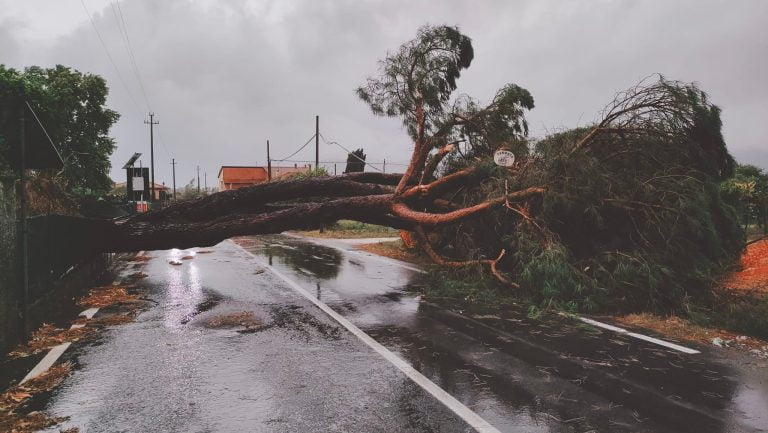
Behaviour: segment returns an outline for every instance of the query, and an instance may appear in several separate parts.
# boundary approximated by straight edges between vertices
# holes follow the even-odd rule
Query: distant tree
[[[4,109],[11,113],[19,112],[26,101],[33,107],[65,161],[64,169],[57,179],[66,191],[80,196],[107,194],[113,184],[109,178],[110,162],[109,158],[115,148],[114,139],[108,136],[109,129],[120,118],[118,113],[106,107],[108,88],[104,79],[96,75],[83,73],[61,65],[52,68],[28,67],[21,72],[0,64],[0,98]],[[0,145],[8,149],[15,130],[13,124],[0,124]],[[37,173],[38,176],[54,177],[54,173]],[[19,117],[12,115],[9,121],[14,121]]]
[[[366,154],[364,152],[362,148],[354,151],[348,154],[346,165],[344,172],[345,174],[348,173],[363,172],[365,167]]]
[[[736,167],[734,176],[722,183],[722,191],[728,201],[737,209],[743,225],[747,229],[750,224],[755,224],[762,228],[764,234],[768,234],[768,173],[754,165],[740,164]]]

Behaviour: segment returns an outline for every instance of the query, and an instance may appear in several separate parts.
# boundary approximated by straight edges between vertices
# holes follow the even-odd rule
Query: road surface
[[[62,427],[78,426],[81,432],[453,432],[484,431],[521,432],[722,432],[765,431],[768,425],[768,388],[764,364],[743,359],[721,358],[705,348],[695,356],[567,318],[533,320],[520,313],[485,314],[463,309],[459,315],[426,302],[405,289],[411,284],[423,284],[423,275],[411,266],[358,251],[344,242],[306,240],[279,235],[233,239],[213,248],[151,252],[140,287],[152,303],[134,322],[110,328],[94,343],[74,345],[63,357],[76,364],[76,372],[48,399],[45,409],[53,415],[71,417]],[[224,316],[251,312],[257,324],[229,328],[216,325]],[[135,271],[127,266],[122,275]]]

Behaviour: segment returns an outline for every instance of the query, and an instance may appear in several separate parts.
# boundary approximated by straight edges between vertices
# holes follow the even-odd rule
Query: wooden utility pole
[[[267,152],[268,170],[268,181],[271,181],[272,178],[271,173],[272,169],[271,168],[270,147],[269,140],[267,140],[266,143]]]
[[[22,330],[25,336],[30,331],[29,308],[30,301],[29,284],[29,232],[27,216],[26,173],[26,157],[25,116],[26,108],[22,107],[20,116],[19,149],[19,211],[21,234],[22,288],[22,301],[23,303],[22,310],[23,315]]]
[[[151,195],[150,202],[153,202],[155,199],[155,187],[154,164],[153,137],[153,126],[159,124],[159,122],[154,121],[154,112],[149,112],[150,121],[145,120],[144,123],[150,125],[150,142],[151,150],[150,154],[151,160],[150,159],[151,181]]]
[[[386,173],[386,159],[384,159],[383,164],[383,173]]]
[[[175,164],[175,159],[172,159],[172,169],[173,189],[173,198],[175,202],[176,200],[176,183],[175,172],[175,168],[176,162]]]
[[[200,194],[200,178],[199,174],[200,168],[198,164],[197,169],[197,187],[198,197]]]
[[[316,132],[315,137],[316,147],[316,151],[315,168],[318,169],[319,167],[319,115],[316,115]]]
[[[207,172],[208,171],[204,172],[204,190],[207,194],[208,191],[207,182]]]

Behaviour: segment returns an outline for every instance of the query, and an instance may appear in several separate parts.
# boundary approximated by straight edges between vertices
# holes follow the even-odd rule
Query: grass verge
[[[319,230],[307,231],[303,231],[297,232],[306,237],[325,238],[350,239],[361,238],[394,237],[398,236],[398,230],[387,227],[347,220],[340,220],[333,225],[326,228],[321,233]]]

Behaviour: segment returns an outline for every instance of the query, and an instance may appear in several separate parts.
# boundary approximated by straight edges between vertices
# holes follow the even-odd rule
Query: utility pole
[[[151,160],[150,159],[151,181],[151,197],[150,202],[153,202],[155,199],[155,188],[154,165],[153,137],[153,126],[159,124],[159,122],[154,121],[154,112],[149,112],[150,121],[145,120],[144,123],[150,125],[150,142],[151,150],[150,154]]]
[[[174,203],[176,200],[176,185],[175,172],[175,168],[176,162],[175,164],[175,159],[172,159],[172,163],[173,183],[173,195]]]
[[[20,187],[19,196],[19,202],[21,234],[22,287],[23,313],[22,331],[25,335],[30,331],[29,308],[30,301],[29,284],[29,243],[27,213],[26,176],[26,148],[25,125],[25,114],[26,108],[22,107],[20,118],[19,147],[19,158],[20,166],[19,183]]]
[[[319,115],[316,115],[316,132],[315,136],[316,148],[316,153],[315,166],[316,170],[319,169]]]
[[[208,191],[207,182],[207,172],[208,171],[204,172],[204,190],[207,194]]]
[[[197,169],[197,187],[198,197],[200,194],[200,178],[199,174],[200,168],[198,164]]]
[[[386,173],[386,159],[384,159],[383,164],[383,173]]]
[[[267,152],[268,170],[268,181],[271,181],[271,171],[272,171],[271,167],[270,148],[269,140],[266,141],[267,148]]]

